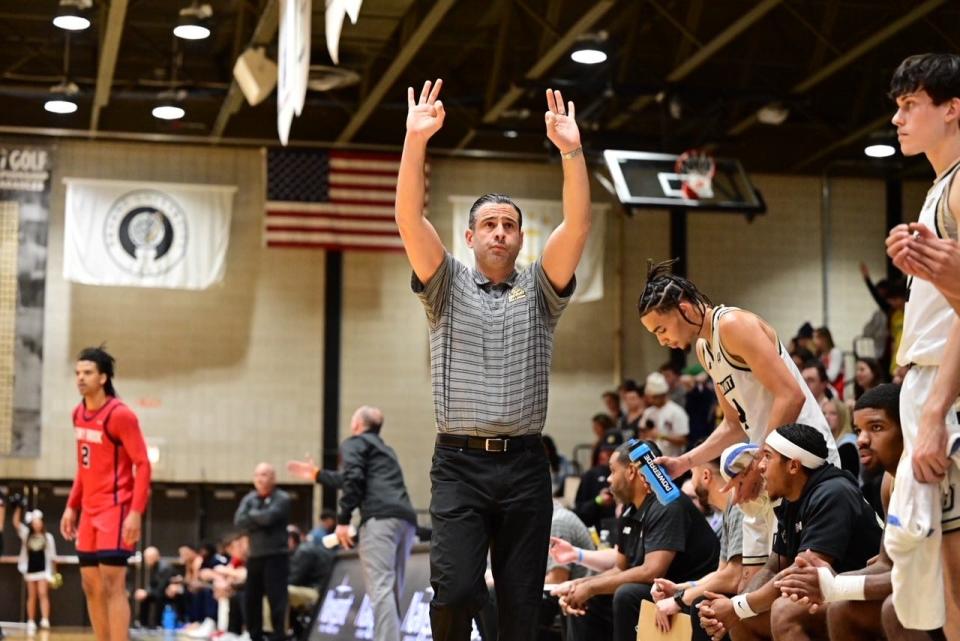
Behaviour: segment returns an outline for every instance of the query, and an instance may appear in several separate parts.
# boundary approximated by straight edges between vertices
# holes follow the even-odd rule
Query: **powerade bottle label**
[[[632,438],[628,443],[631,447],[629,456],[632,464],[636,465],[644,476],[654,492],[657,499],[661,504],[666,505],[679,497],[680,491],[662,467],[654,462],[655,456],[649,446]]]

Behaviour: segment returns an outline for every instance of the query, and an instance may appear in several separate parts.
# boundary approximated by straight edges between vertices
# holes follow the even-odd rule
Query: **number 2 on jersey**
[[[90,446],[86,444],[82,444],[80,450],[81,465],[85,468],[90,468],[90,454],[91,456]]]

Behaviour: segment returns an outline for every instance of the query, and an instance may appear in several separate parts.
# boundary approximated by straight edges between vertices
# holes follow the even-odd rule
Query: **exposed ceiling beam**
[[[414,56],[427,40],[449,10],[457,0],[437,0],[420,22],[416,29],[396,54],[393,61],[364,100],[358,107],[354,115],[338,137],[336,143],[344,143],[349,142],[366,121],[380,102],[382,98],[395,82]]]
[[[894,35],[931,12],[946,2],[946,0],[927,0],[902,17],[888,24],[852,48],[795,85],[790,90],[790,94],[799,95],[804,93],[847,66]],[[740,135],[758,121],[753,113],[739,122],[728,130],[728,135]]]
[[[893,114],[886,114],[874,120],[840,140],[833,143],[794,165],[790,171],[798,171],[837,150],[861,139],[885,125],[889,125]]]
[[[732,41],[783,1],[784,0],[763,0],[721,32],[668,74],[666,79],[668,83],[676,82],[686,77],[704,63],[718,51]],[[655,99],[651,96],[642,96],[634,101],[631,105],[608,124],[609,128],[616,129],[620,127],[632,118],[632,114],[643,109]]]
[[[579,18],[575,24],[556,40],[554,44],[526,73],[524,78],[529,81],[538,79],[555,64],[557,60],[566,54],[579,36],[593,27],[615,4],[617,0],[599,0],[585,13]],[[492,124],[523,95],[525,89],[514,85],[481,117],[481,122],[485,124]],[[472,140],[476,133],[476,129],[472,127],[455,148],[462,149]]]
[[[887,25],[835,60],[796,85],[790,92],[797,94],[802,94],[825,79],[829,77],[908,26],[926,15],[943,4],[947,0],[927,0],[902,17]]]
[[[219,141],[222,137],[231,116],[239,110],[244,100],[243,94],[235,78],[231,75],[231,83],[213,126],[210,137],[213,141]],[[277,31],[279,18],[279,0],[268,0],[264,8],[250,41],[250,46],[266,45],[270,43]]]
[[[90,131],[97,131],[99,122],[100,110],[108,104],[114,77],[119,49],[122,36],[128,2],[124,0],[112,0],[109,7],[109,11],[106,21],[106,28],[103,34],[100,49],[100,55],[95,93],[91,112]]]

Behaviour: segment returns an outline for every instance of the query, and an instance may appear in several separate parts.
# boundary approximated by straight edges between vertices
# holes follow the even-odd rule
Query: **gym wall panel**
[[[263,174],[259,150],[65,141],[60,144],[60,161],[54,175],[51,202],[50,256],[48,264],[42,454],[38,460],[4,460],[4,475],[32,478],[70,478],[74,472],[74,447],[69,415],[78,398],[73,379],[74,357],[83,346],[105,343],[117,360],[117,392],[136,410],[147,438],[160,443],[161,459],[154,476],[165,481],[243,481],[251,478],[254,466],[262,459],[281,464],[290,456],[319,449],[322,340],[323,260],[319,252],[265,250],[261,245]],[[201,292],[137,288],[93,287],[64,282],[62,275],[64,176],[237,185],[226,274],[223,283]]]

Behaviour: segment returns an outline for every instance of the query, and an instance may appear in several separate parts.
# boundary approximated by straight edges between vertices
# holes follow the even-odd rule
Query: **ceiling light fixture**
[[[69,31],[81,31],[89,28],[91,22],[89,18],[84,15],[84,11],[92,6],[92,0],[60,0],[56,14],[52,21],[56,27]]]
[[[864,148],[864,154],[872,158],[885,158],[894,155],[896,151],[892,145],[884,143],[880,143],[876,144],[870,144]]]
[[[181,39],[192,40],[200,40],[208,38],[212,34],[208,24],[208,20],[213,14],[211,5],[204,4],[194,1],[188,6],[180,10],[177,25],[173,30],[174,35]]]
[[[606,61],[608,57],[603,45],[607,41],[608,35],[606,31],[601,31],[596,33],[586,34],[578,38],[578,42],[574,50],[571,54],[571,59],[579,64],[592,65],[602,63]]]
[[[179,120],[185,116],[185,110],[180,106],[173,104],[163,104],[153,108],[152,115],[156,118],[169,121],[174,120]]]
[[[503,131],[503,136],[507,138],[514,139],[518,137],[519,133],[515,130],[511,129],[508,129]]]
[[[73,97],[79,92],[78,86],[74,83],[65,81],[50,88],[50,97],[44,102],[44,109],[50,113],[61,114],[70,114],[75,112],[79,109],[77,103]]]

